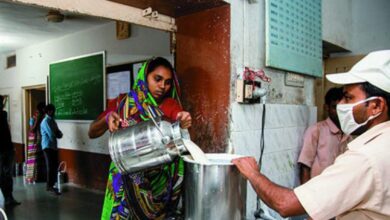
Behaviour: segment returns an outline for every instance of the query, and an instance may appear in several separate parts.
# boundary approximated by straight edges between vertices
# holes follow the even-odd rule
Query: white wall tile
[[[258,159],[260,152],[260,132],[258,131],[245,131],[243,132],[232,132],[231,134],[232,144],[234,151],[235,154],[245,155],[249,156],[253,156]]]
[[[265,139],[265,146],[262,164],[262,172],[275,183],[291,188],[295,187],[299,183],[298,178],[298,168],[296,163],[301,146],[303,134],[307,127],[316,121],[316,107],[312,106],[279,104],[266,104],[266,114],[264,135]],[[254,156],[258,161],[260,154],[261,117],[262,109],[262,105],[258,104],[250,105],[245,105],[234,103],[232,106],[232,115],[230,141],[235,150],[235,154]],[[247,200],[247,219],[254,219],[253,213],[256,209],[256,197],[255,193],[250,185],[248,185]],[[264,206],[262,208],[266,211],[268,216],[271,216],[276,219],[282,219],[277,213]]]
[[[283,123],[284,115],[286,111],[281,105],[275,104],[269,104],[271,105],[266,105],[266,110],[265,127],[268,128],[281,128],[283,127]]]
[[[231,121],[232,127],[232,131],[237,131],[256,130],[261,129],[261,127],[262,105],[258,104],[239,104],[236,102],[232,104],[232,116]]]

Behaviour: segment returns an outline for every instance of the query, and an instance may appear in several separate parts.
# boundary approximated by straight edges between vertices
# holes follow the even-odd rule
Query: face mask
[[[337,110],[337,114],[340,122],[341,130],[346,134],[350,134],[352,133],[362,126],[366,125],[369,121],[375,118],[381,114],[381,112],[375,115],[370,116],[366,121],[360,124],[357,123],[354,118],[353,114],[353,110],[354,106],[358,105],[371,100],[379,98],[377,97],[370,97],[370,98],[351,104],[338,104],[336,108]]]

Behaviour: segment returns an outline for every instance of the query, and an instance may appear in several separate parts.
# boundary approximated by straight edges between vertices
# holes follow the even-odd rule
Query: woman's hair
[[[157,67],[162,66],[170,70],[173,75],[174,70],[173,67],[170,62],[166,59],[162,57],[154,57],[156,58],[152,58],[148,63],[145,75],[146,76],[151,72],[153,72]]]
[[[52,111],[54,112],[55,110],[55,106],[53,104],[49,104],[45,107],[44,111],[45,109],[45,113],[49,113],[47,112]]]
[[[40,112],[44,112],[45,107],[45,103],[43,102],[39,102],[37,106],[37,110]]]

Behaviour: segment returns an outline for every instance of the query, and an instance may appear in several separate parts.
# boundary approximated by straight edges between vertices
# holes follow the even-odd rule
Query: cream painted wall
[[[390,48],[390,1],[386,0],[373,0],[369,1],[363,0],[322,0],[323,8],[323,39],[339,46],[343,47],[351,51],[351,53],[338,54],[340,55],[351,55],[366,54],[372,51]]]
[[[286,86],[284,84],[285,71],[282,71],[265,67],[265,12],[264,10],[265,6],[263,1],[257,1],[256,3],[250,4],[246,1],[233,1],[231,5],[231,58],[232,82],[234,82],[240,72],[241,74],[243,69],[246,66],[256,70],[263,69],[272,79],[272,83],[269,84],[265,83],[262,84],[271,92],[267,102],[273,103],[313,105],[314,101],[313,93],[314,79],[313,77],[305,76],[305,86],[302,88]],[[235,94],[235,86],[231,86],[232,102],[234,102]]]
[[[322,24],[323,38],[324,40],[347,49],[350,49],[352,46],[351,38],[352,34],[352,0],[322,0]]]
[[[19,143],[23,143],[22,128],[23,103],[22,90],[23,87],[31,86],[41,84],[46,84],[46,79],[49,72],[49,63],[67,58],[105,50],[107,59],[107,65],[111,65],[142,60],[152,56],[163,56],[171,59],[170,50],[170,38],[169,33],[161,31],[133,25],[132,28],[131,38],[124,40],[116,40],[115,33],[115,21],[110,23],[60,38],[21,49],[16,51],[17,61],[17,67],[5,70],[1,67],[0,74],[0,94],[9,94],[11,98],[11,120],[10,124],[11,128],[13,142]],[[59,127],[63,130],[64,136],[59,142],[59,146],[63,148],[100,153],[108,153],[107,144],[107,133],[104,137],[90,141],[87,134],[90,121],[80,123],[59,121]],[[3,55],[1,64],[3,64],[5,58]]]
[[[386,49],[390,49],[390,0],[372,0],[368,1],[364,0],[353,0],[352,3],[352,46],[351,50],[353,55],[360,54],[366,54],[372,51]]]

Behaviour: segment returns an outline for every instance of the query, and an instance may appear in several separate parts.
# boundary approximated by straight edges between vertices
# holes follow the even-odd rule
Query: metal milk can
[[[126,174],[154,167],[155,166],[170,162],[177,156],[187,151],[183,143],[182,139],[189,139],[189,134],[187,129],[181,129],[178,122],[171,124],[173,123],[158,119],[152,119],[152,120],[140,122],[135,125],[126,128],[112,133],[109,139],[109,151],[112,159],[121,174]]]
[[[231,162],[231,160],[242,156],[239,155],[226,154],[206,154],[210,164],[201,164],[197,163],[189,156],[183,156],[185,164],[184,185],[184,191],[185,219],[188,220],[238,220],[245,219],[246,213],[246,202],[247,182],[240,174],[237,168]]]

